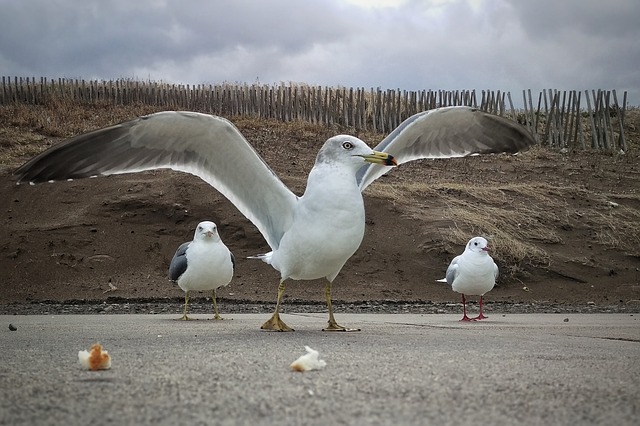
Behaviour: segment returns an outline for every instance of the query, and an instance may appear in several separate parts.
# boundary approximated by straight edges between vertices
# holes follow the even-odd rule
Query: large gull
[[[359,247],[364,236],[365,214],[361,192],[392,166],[420,158],[446,158],[488,153],[515,153],[532,145],[535,141],[522,126],[510,120],[469,107],[446,107],[418,113],[406,120],[373,149],[356,137],[341,134],[328,139],[317,154],[316,163],[309,174],[305,193],[299,197],[289,190],[256,152],[233,124],[224,118],[200,113],[171,111],[156,113],[71,138],[38,155],[15,171],[18,181],[35,183],[168,168],[197,175],[229,199],[259,230],[273,251],[256,256],[273,266],[281,274],[275,310],[272,316],[261,328],[269,330],[292,331],[280,318],[279,309],[287,279],[302,280],[326,278],[325,294],[329,317],[327,330],[349,330],[335,322],[331,300],[332,283],[345,263]]]
[[[198,291],[211,290],[212,294],[214,313],[214,320],[221,320],[217,306],[217,289],[229,284],[233,276],[235,264],[235,259],[233,255],[222,241],[218,233],[216,223],[209,221],[201,221],[196,228],[193,240],[180,245],[171,261],[169,269],[169,278],[177,283],[180,288],[185,292],[184,312],[182,320],[189,320],[187,314],[190,291]]]
[[[475,237],[469,240],[462,254],[455,257],[451,262],[447,269],[445,278],[437,281],[448,283],[454,291],[462,294],[463,312],[463,318],[459,321],[470,321],[481,320],[487,318],[482,312],[483,302],[483,296],[493,288],[499,273],[498,267],[488,253],[489,249],[488,243],[486,239],[482,237]],[[465,296],[476,295],[480,296],[479,301],[479,315],[474,318],[468,318],[466,310],[466,301]]]

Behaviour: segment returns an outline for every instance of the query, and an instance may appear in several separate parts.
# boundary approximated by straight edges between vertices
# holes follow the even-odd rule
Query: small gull
[[[168,111],[156,113],[71,138],[38,155],[16,170],[17,181],[35,183],[168,168],[197,175],[229,199],[259,230],[272,250],[268,253],[256,256],[275,268],[280,274],[275,311],[262,328],[267,330],[288,331],[293,330],[280,319],[279,310],[287,279],[300,280],[326,278],[325,295],[329,316],[327,330],[344,331],[348,329],[335,323],[331,301],[332,283],[346,262],[359,247],[364,236],[365,216],[362,192],[376,179],[389,171],[391,166],[422,158],[446,158],[489,153],[515,153],[534,144],[534,140],[525,128],[511,120],[469,107],[447,107],[422,112],[409,117],[373,149],[356,137],[341,134],[328,139],[318,152],[315,164],[309,174],[304,195],[297,196],[287,188],[230,121],[220,117],[200,113]]]
[[[212,295],[215,320],[221,320],[216,303],[216,292],[218,288],[228,285],[232,279],[235,265],[235,259],[233,255],[219,237],[216,224],[210,221],[203,221],[198,224],[195,232],[193,241],[184,243],[180,245],[171,261],[169,269],[169,276],[171,280],[176,282],[185,293],[184,314],[181,320],[190,320],[187,314],[190,291],[199,291],[212,290]]]
[[[497,266],[488,253],[489,249],[487,240],[482,237],[473,237],[467,244],[464,252],[453,259],[447,269],[445,278],[437,281],[449,283],[454,291],[462,294],[463,312],[463,317],[460,321],[467,321],[480,320],[488,318],[482,314],[483,300],[483,295],[490,291],[494,287],[499,271]],[[465,295],[479,295],[479,315],[474,318],[468,318],[466,311],[466,302]]]

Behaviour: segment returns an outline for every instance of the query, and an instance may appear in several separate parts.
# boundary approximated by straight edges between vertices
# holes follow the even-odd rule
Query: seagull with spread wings
[[[373,149],[356,137],[345,135],[334,136],[326,141],[318,153],[303,195],[297,196],[287,188],[230,121],[220,117],[192,112],[167,111],[153,114],[77,136],[61,143],[38,155],[15,171],[18,181],[35,183],[168,168],[193,174],[202,178],[230,200],[259,230],[272,250],[257,256],[281,273],[273,316],[261,327],[268,330],[287,331],[293,330],[280,319],[279,310],[287,279],[300,280],[326,278],[325,295],[329,316],[327,330],[349,331],[335,321],[331,300],[332,283],[346,262],[360,246],[365,230],[364,204],[361,192],[393,166],[421,158],[445,158],[490,153],[515,153],[532,145],[535,141],[522,126],[510,120],[469,107],[445,107],[419,113],[406,120]]]

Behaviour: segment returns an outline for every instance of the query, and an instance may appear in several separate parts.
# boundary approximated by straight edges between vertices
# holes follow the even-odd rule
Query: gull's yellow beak
[[[372,154],[360,155],[366,162],[377,164],[381,164],[387,166],[397,166],[397,162],[393,156],[387,153],[376,151],[372,151]]]

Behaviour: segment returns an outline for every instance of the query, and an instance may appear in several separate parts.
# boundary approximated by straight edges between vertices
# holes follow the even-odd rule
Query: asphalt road
[[[0,424],[21,425],[183,424],[320,425],[402,425],[406,424],[505,425],[640,425],[640,314],[494,314],[488,320],[476,323],[458,323],[460,315],[368,314],[342,314],[336,318],[345,325],[363,328],[355,333],[328,333],[320,331],[326,321],[326,314],[283,314],[283,319],[297,331],[290,333],[265,332],[258,329],[268,314],[232,314],[223,322],[205,320],[208,315],[196,315],[199,321],[173,321],[178,315],[110,315],[0,316]],[[76,354],[96,342],[102,343],[112,356],[112,370],[94,372],[81,369]],[[289,371],[289,364],[304,353],[304,344],[316,349],[328,365],[322,370],[300,373]],[[17,330],[9,330],[10,322]]]

